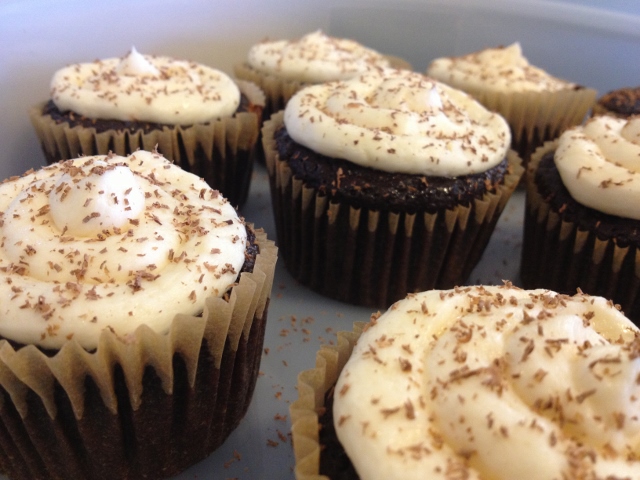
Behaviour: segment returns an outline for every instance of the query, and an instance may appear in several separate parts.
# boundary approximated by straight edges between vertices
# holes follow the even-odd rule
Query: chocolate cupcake
[[[507,284],[500,286],[476,286],[416,293],[393,305],[386,313],[373,315],[368,325],[356,324],[353,332],[338,333],[338,345],[319,350],[315,369],[302,372],[298,378],[299,397],[290,408],[297,480],[323,479],[338,480],[489,478],[494,479],[535,478],[634,478],[639,467],[635,450],[640,419],[634,414],[639,393],[637,355],[640,332],[608,299],[581,294],[566,296],[547,290],[522,290]]]
[[[234,66],[234,73],[238,78],[250,81],[261,87],[266,97],[266,105],[263,118],[268,119],[271,114],[283,109],[293,94],[305,86],[331,81],[353,78],[371,68],[393,67],[411,69],[409,63],[400,58],[381,54],[353,40],[328,36],[319,30],[297,39],[287,40],[264,41],[253,46],[249,51],[246,60]]]
[[[506,47],[489,48],[458,57],[444,57],[433,60],[427,70],[427,74],[441,81],[470,94],[489,109],[499,113],[507,120],[511,128],[514,148],[526,162],[534,150],[544,142],[558,137],[564,129],[581,123],[595,101],[596,91],[566,80],[560,79],[529,63],[523,55],[519,42]]]
[[[125,156],[139,149],[148,150],[156,149],[185,170],[204,178],[211,187],[220,190],[234,206],[241,206],[247,198],[261,122],[264,95],[258,87],[248,82],[236,82],[222,72],[197,63],[158,56],[142,55],[133,49],[125,57],[67,66],[54,74],[51,84],[51,99],[32,108],[29,114],[49,163],[84,155],[107,154],[111,152]]]
[[[572,293],[579,289],[591,294],[605,296],[620,304],[625,314],[635,322],[640,322],[640,263],[638,253],[640,246],[640,187],[640,175],[635,163],[640,155],[640,119],[633,117],[627,120],[609,116],[597,116],[588,120],[585,125],[567,130],[557,141],[546,144],[535,152],[530,170],[531,176],[527,183],[527,195],[521,269],[522,283],[529,288],[545,286],[561,292]]]
[[[155,153],[140,151],[128,157],[92,156],[57,163],[0,184],[2,247],[0,251],[1,300],[0,327],[0,469],[12,479],[108,479],[163,478],[172,476],[207,456],[220,445],[241,420],[249,405],[257,378],[277,250],[262,232],[244,224],[227,200],[196,176],[184,171]]]
[[[640,87],[627,87],[613,90],[598,98],[593,108],[593,115],[599,115],[604,114],[626,118],[635,115],[640,115]]]
[[[518,182],[523,170],[516,154],[507,150],[510,142],[509,128],[501,117],[488,111],[467,95],[419,74],[403,70],[374,70],[355,79],[308,87],[294,95],[283,112],[276,114],[264,125],[263,137],[279,246],[288,270],[301,283],[326,296],[358,305],[385,307],[411,292],[453,286],[464,282],[480,258],[503,208]]]

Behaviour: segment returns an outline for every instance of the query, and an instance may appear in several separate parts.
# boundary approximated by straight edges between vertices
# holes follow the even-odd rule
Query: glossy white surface
[[[86,2],[82,0],[4,0],[0,8],[0,179],[43,164],[44,160],[26,114],[30,105],[46,99],[51,74],[64,64],[122,55],[134,45],[139,51],[192,59],[229,72],[234,62],[241,61],[252,44],[264,38],[296,37],[320,28],[332,35],[350,37],[375,49],[407,58],[419,72],[436,56],[457,55],[488,46],[520,42],[530,61],[556,75],[595,88],[601,93],[613,88],[640,84],[640,8],[636,2],[618,0],[607,3],[609,11],[603,10],[595,0],[553,2],[546,0],[435,0],[402,0],[391,2],[359,0],[248,0],[188,1],[166,0],[127,2],[120,0]],[[369,319],[370,310],[328,300],[296,284],[280,263],[274,287],[260,377],[248,415],[224,445],[210,457],[177,477],[181,479],[292,479],[293,457],[289,437],[288,405],[296,398],[296,373],[313,366],[318,345],[335,340],[336,330],[351,329],[352,321]],[[519,191],[507,206],[484,257],[469,282],[499,283],[503,278],[518,282],[523,194]],[[244,215],[275,238],[265,168],[258,167]]]
[[[467,94],[446,84],[428,79],[421,73],[406,70],[380,69],[361,74],[354,78],[310,86],[298,92],[287,102],[283,118],[288,134],[298,143],[318,153],[335,158],[342,158],[360,166],[390,172],[432,176],[451,177],[484,172],[502,162],[511,144],[511,133],[507,121]]]
[[[157,55],[143,55],[133,47],[125,55],[86,62],[76,63],[63,67],[54,74],[51,84],[51,97],[58,108],[63,111],[73,111],[90,118],[108,118],[125,121],[135,120],[185,126],[210,121],[220,117],[231,117],[238,108],[241,96],[239,88],[230,76],[219,70],[199,63]]]

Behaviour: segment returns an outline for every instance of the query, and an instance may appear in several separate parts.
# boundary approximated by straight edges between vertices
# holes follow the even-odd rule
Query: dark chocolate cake
[[[593,113],[608,113],[623,117],[627,117],[640,114],[640,87],[628,87],[611,91],[599,98]]]
[[[276,131],[275,138],[280,158],[288,159],[288,164],[294,176],[303,181],[304,185],[330,197],[334,201],[343,202],[355,208],[365,208],[375,210],[390,210],[396,212],[412,212],[421,211],[434,212],[463,205],[468,206],[474,199],[478,199],[488,192],[494,192],[498,185],[502,183],[509,168],[506,159],[494,167],[482,173],[457,177],[438,177],[397,173],[391,173],[360,166],[347,160],[335,159],[317,153],[293,141],[283,126]]]
[[[99,119],[89,118],[71,111],[60,111],[53,101],[50,100],[44,104],[42,111],[42,115],[48,115],[57,123],[66,123],[72,128],[78,126],[85,128],[94,128],[98,134],[110,130],[135,132],[140,131],[147,133],[156,130],[161,130],[165,128],[176,129],[175,125],[138,121],[133,120],[129,121],[106,119]],[[261,108],[258,108],[249,101],[247,95],[241,93],[240,102],[236,113],[245,112],[255,112],[261,115]]]

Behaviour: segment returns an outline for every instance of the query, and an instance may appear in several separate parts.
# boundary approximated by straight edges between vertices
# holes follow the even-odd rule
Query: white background
[[[242,60],[251,45],[265,38],[293,38],[319,28],[333,35],[353,38],[380,51],[405,57],[419,71],[424,71],[431,59],[440,56],[458,55],[486,47],[520,42],[529,61],[553,74],[597,89],[600,94],[618,87],[640,85],[640,4],[636,0],[603,2],[598,0],[549,1],[413,0],[376,1],[352,0],[217,0],[95,1],[78,0],[0,1],[0,179],[43,165],[44,159],[26,114],[28,107],[47,98],[49,81],[54,71],[65,64],[123,55],[134,45],[141,52],[195,60],[231,73],[233,64]],[[337,330],[351,329],[352,321],[367,319],[371,311],[327,300],[296,284],[279,264],[273,294],[260,378],[248,416],[225,444],[210,457],[178,477],[182,479],[292,479],[293,458],[289,439],[288,406],[296,397],[295,380],[298,371],[312,367],[318,346],[333,341]],[[469,282],[495,283],[506,278],[518,283],[523,198],[520,191],[510,202],[482,260]],[[257,167],[250,199],[243,214],[275,239],[264,168]]]

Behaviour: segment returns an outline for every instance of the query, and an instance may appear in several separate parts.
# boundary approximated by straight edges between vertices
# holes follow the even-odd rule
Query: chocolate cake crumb
[[[387,211],[402,212],[426,211],[433,212],[461,204],[468,205],[475,199],[480,198],[487,192],[492,192],[503,182],[508,170],[508,164],[506,159],[494,167],[483,173],[456,177],[426,177],[418,175],[385,172],[361,166],[342,159],[334,159],[317,153],[295,142],[289,135],[284,126],[275,131],[274,137],[280,158],[287,159],[294,176],[303,180],[308,187],[313,188],[353,207]]]

